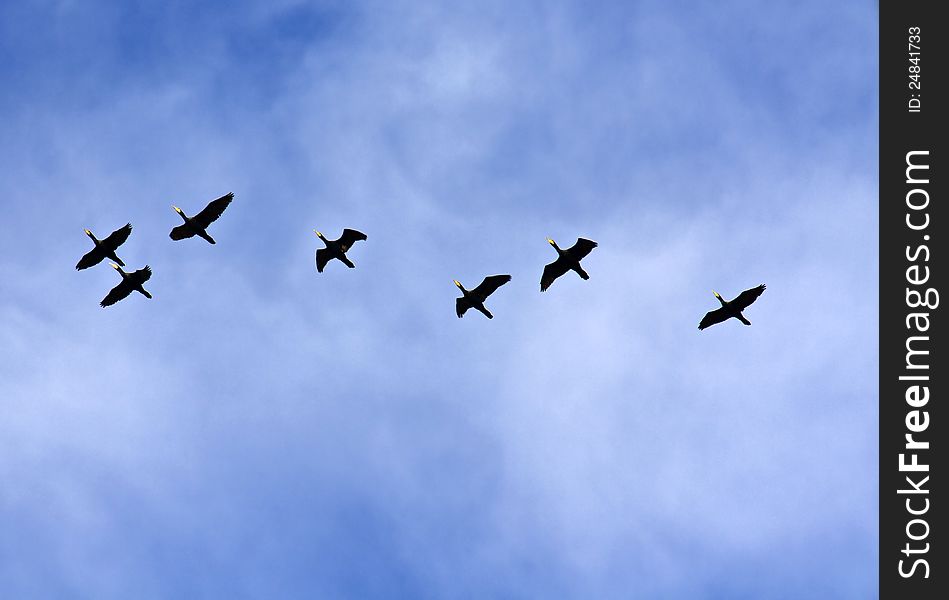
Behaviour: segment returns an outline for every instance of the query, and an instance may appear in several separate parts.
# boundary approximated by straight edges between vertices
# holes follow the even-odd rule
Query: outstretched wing
[[[724,306],[719,308],[709,312],[704,316],[699,325],[698,329],[702,330],[715,324],[720,323],[730,318]]]
[[[134,288],[127,280],[123,279],[119,284],[114,287],[100,303],[100,306],[104,308],[114,304],[130,295]]]
[[[594,241],[579,237],[576,243],[566,251],[571,257],[578,261],[588,255],[598,244]]]
[[[460,319],[471,306],[465,297],[460,297],[456,299],[456,314]]]
[[[176,241],[188,238],[193,237],[195,234],[192,228],[188,227],[186,224],[182,224],[173,228],[170,233],[170,238]]]
[[[511,275],[495,275],[486,277],[477,287],[472,290],[472,293],[484,300],[500,287],[508,282],[512,279]]]
[[[129,274],[129,281],[134,285],[140,285],[149,280],[151,276],[152,272],[150,266],[146,265],[146,266]]]
[[[326,248],[321,248],[316,251],[316,266],[319,273],[322,273],[326,265],[331,258],[330,251]]]
[[[764,284],[758,286],[744,291],[738,295],[735,299],[730,302],[730,305],[740,311],[746,308],[750,305],[765,291],[766,287]]]
[[[95,265],[102,261],[105,256],[101,249],[99,247],[95,247],[84,255],[80,259],[76,266],[76,270],[82,270]]]
[[[363,241],[367,239],[367,235],[357,230],[349,229],[344,229],[341,236],[338,241],[341,246],[341,251],[346,252],[357,241]]]
[[[132,231],[132,225],[129,223],[113,232],[100,243],[105,246],[109,250],[114,251],[126,241]]]
[[[566,262],[558,257],[559,258],[552,263],[545,266],[541,281],[541,290],[542,292],[546,291],[555,280],[566,273],[569,268]]]
[[[193,217],[193,221],[202,228],[206,228],[213,222],[218,219],[233,199],[234,193],[229,193],[212,201],[201,211]]]

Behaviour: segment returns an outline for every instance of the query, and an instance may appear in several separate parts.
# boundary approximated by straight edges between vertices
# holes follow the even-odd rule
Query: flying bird
[[[97,264],[107,257],[122,267],[126,264],[119,259],[115,253],[116,249],[124,243],[128,238],[132,230],[131,223],[114,231],[103,240],[98,240],[88,228],[83,231],[91,238],[95,245],[95,247],[83,256],[76,266],[76,270],[82,270],[88,268]]]
[[[565,250],[561,249],[553,239],[546,239],[558,253],[558,258],[552,263],[546,265],[541,280],[541,292],[546,291],[553,282],[569,270],[575,271],[583,280],[588,280],[589,276],[580,265],[580,260],[589,254],[599,244],[587,239],[579,238],[573,246]]]
[[[147,264],[143,269],[137,270],[131,273],[126,273],[121,267],[113,263],[109,264],[122,275],[122,281],[110,291],[100,304],[103,308],[112,305],[128,296],[134,291],[138,291],[147,298],[151,299],[152,295],[142,287],[143,283],[149,280],[151,276],[151,269]]]
[[[349,229],[344,229],[340,238],[336,240],[327,240],[320,231],[313,230],[316,235],[323,241],[326,247],[316,250],[316,265],[318,272],[322,273],[327,263],[332,259],[338,259],[350,268],[355,268],[355,265],[347,258],[345,254],[352,246],[357,241],[363,241],[367,239],[367,235],[357,230]]]
[[[749,327],[752,323],[743,316],[742,311],[753,303],[766,289],[766,285],[762,284],[758,286],[741,292],[736,298],[729,302],[725,301],[722,296],[713,290],[713,293],[720,302],[722,306],[720,308],[710,311],[704,316],[699,325],[698,329],[702,330],[715,324],[720,323],[732,317],[736,318]]]
[[[477,287],[472,290],[466,290],[462,284],[458,281],[454,280],[455,285],[461,290],[463,297],[456,299],[456,314],[460,319],[469,308],[474,308],[484,314],[487,318],[492,319],[493,315],[488,311],[484,305],[485,299],[500,287],[508,282],[512,279],[511,275],[495,275],[486,277]]]
[[[173,206],[174,210],[183,218],[184,223],[172,229],[170,233],[170,239],[177,241],[197,235],[211,244],[216,244],[215,240],[206,232],[208,226],[218,219],[233,199],[234,193],[229,193],[212,201],[201,211],[192,217],[188,217],[179,207]]]

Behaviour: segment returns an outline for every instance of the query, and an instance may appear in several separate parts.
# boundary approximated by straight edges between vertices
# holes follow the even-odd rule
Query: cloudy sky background
[[[0,246],[0,592],[3,598],[409,597],[414,598],[865,598],[877,592],[877,12],[875,3],[777,2],[456,3],[374,2],[71,2],[64,0],[0,4],[0,194],[5,224]],[[118,254],[132,269],[150,264],[152,301],[137,294],[106,310],[97,305],[119,278],[105,263],[77,274],[73,266],[91,246],[83,227],[103,237],[128,221],[135,229]],[[210,231],[219,243],[168,240],[176,204],[192,214],[228,190],[237,198]],[[539,273],[556,255],[543,240],[549,235],[566,247],[581,235],[601,244],[584,262],[590,281],[569,274],[540,295]],[[514,276],[488,303],[496,318],[454,317],[454,277],[471,287],[495,272]],[[712,288],[729,297],[760,282],[769,289],[747,313],[751,328],[732,321],[699,333],[696,324],[716,304]],[[344,226],[369,235],[350,252],[356,271],[335,263],[316,275],[314,227],[335,238]]]

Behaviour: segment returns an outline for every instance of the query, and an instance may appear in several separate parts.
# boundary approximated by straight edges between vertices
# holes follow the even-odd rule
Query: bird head
[[[548,243],[554,247],[556,247],[556,242],[550,238],[548,236],[547,241]]]
[[[717,291],[713,290],[712,290],[714,297],[721,300],[722,298],[720,294]]]
[[[455,280],[453,280],[454,284],[460,289],[464,289],[462,285],[459,281]]]
[[[178,207],[173,205],[173,209],[179,214],[182,214],[182,210]]]
[[[95,237],[92,232],[88,229],[83,229],[84,233],[88,236],[94,240],[95,240]]]

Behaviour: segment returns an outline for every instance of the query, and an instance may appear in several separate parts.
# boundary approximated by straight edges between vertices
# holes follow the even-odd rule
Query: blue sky
[[[877,594],[877,11],[875,3],[452,2],[72,2],[64,0],[0,4],[0,196],[7,226],[0,240],[0,596],[7,598],[802,598],[865,598]],[[150,264],[152,301],[136,295],[104,311],[97,304],[118,279],[105,264],[77,274],[73,265],[91,247],[84,226],[102,236],[128,222],[136,229],[118,254],[132,269]],[[210,231],[219,244],[168,240],[177,204],[191,214],[228,190],[237,198]],[[543,239],[548,235],[568,246],[580,235],[601,244],[584,262],[589,282],[569,274],[540,295],[540,272],[556,256]],[[732,321],[699,333],[696,324],[715,305],[712,288],[729,297],[763,281],[769,289],[747,313],[750,329]],[[455,278],[471,287],[494,272],[514,275],[487,303],[496,318],[454,317]],[[345,226],[369,234],[350,254],[357,270],[335,263],[316,275],[314,227],[334,237]]]

